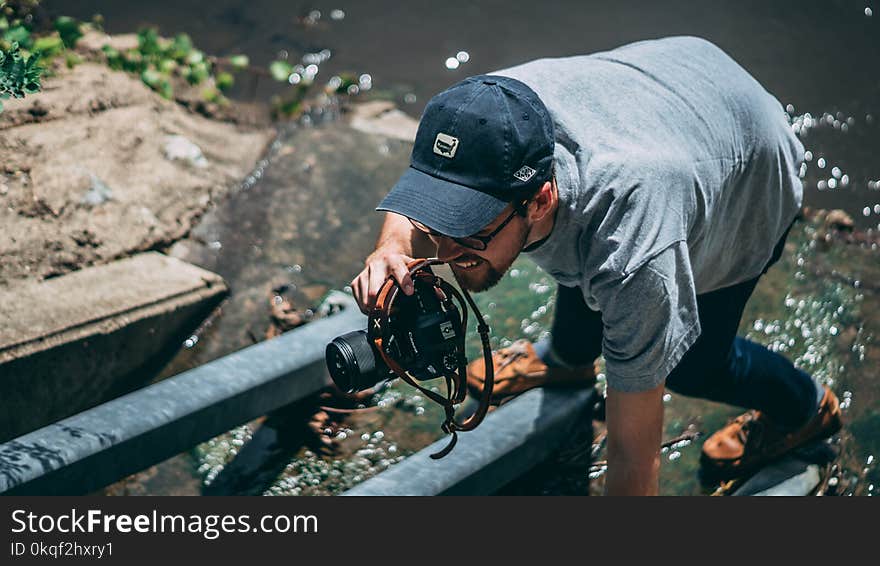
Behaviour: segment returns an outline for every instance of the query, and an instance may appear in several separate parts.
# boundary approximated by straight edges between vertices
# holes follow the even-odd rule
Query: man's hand
[[[652,390],[634,393],[625,393],[608,388],[606,403],[606,421],[608,432],[608,469],[606,479],[606,495],[657,495],[659,490],[660,445],[662,436],[663,414],[662,398],[665,387],[661,384]]]
[[[360,308],[365,314],[372,308],[383,285],[389,275],[393,275],[405,294],[410,296],[413,292],[413,283],[407,268],[407,263],[415,259],[401,252],[397,246],[391,245],[386,245],[378,248],[366,259],[364,268],[361,272],[351,283],[352,290]]]
[[[414,254],[424,254],[419,257],[426,257],[436,252],[436,247],[426,235],[415,229],[407,218],[393,213],[387,213],[383,224],[375,251],[366,259],[364,268],[359,275],[352,280],[351,288],[361,310],[366,314],[374,305],[380,290],[389,275],[393,275],[405,294],[410,296],[413,292],[413,283],[406,264],[414,259]]]

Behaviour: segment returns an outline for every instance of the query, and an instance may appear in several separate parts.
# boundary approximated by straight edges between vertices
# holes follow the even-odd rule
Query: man
[[[526,253],[559,283],[551,340],[535,349],[528,342],[494,356],[502,391],[506,380],[517,383],[507,393],[546,383],[592,380],[596,356],[605,355],[607,380],[608,471],[606,489],[609,494],[657,494],[664,389],[753,409],[704,442],[702,464],[720,478],[747,473],[794,447],[832,434],[840,428],[840,410],[834,394],[781,356],[735,335],[743,308],[759,277],[779,258],[788,231],[803,202],[798,172],[804,149],[791,130],[779,102],[720,49],[700,38],[675,37],[637,43],[594,55],[539,60],[462,81],[431,99],[421,119],[409,168],[377,209],[388,212],[376,249],[352,284],[356,298],[367,309],[389,273],[410,293],[405,264],[412,257],[436,255],[449,262],[460,284],[474,291],[486,290],[498,281],[521,251]],[[468,368],[471,381],[482,379],[479,361]]]

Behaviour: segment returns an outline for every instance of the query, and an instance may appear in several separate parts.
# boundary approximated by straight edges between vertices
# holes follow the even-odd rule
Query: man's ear
[[[529,211],[530,220],[534,222],[542,220],[548,214],[553,210],[556,205],[558,197],[556,189],[555,182],[547,181],[542,186],[530,202]]]

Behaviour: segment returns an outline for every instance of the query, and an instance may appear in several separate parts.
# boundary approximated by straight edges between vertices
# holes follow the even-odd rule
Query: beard
[[[460,287],[471,292],[481,292],[496,286],[506,272],[509,265],[502,270],[497,269],[485,260],[481,260],[481,264],[477,267],[462,273],[454,264],[450,267]]]
[[[497,285],[517,257],[525,245],[532,227],[522,230],[520,237],[520,244],[517,248],[517,252],[502,264],[496,266],[483,258],[476,257],[480,264],[470,270],[461,270],[453,263],[449,264],[460,287],[471,292],[480,292],[485,291]]]

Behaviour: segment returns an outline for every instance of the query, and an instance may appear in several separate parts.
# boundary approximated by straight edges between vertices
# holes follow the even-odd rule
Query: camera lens
[[[330,375],[337,387],[342,390],[349,393],[366,389],[376,384],[381,378],[377,375],[376,358],[366,332],[361,330],[349,332],[334,339],[326,348],[326,361]]]

